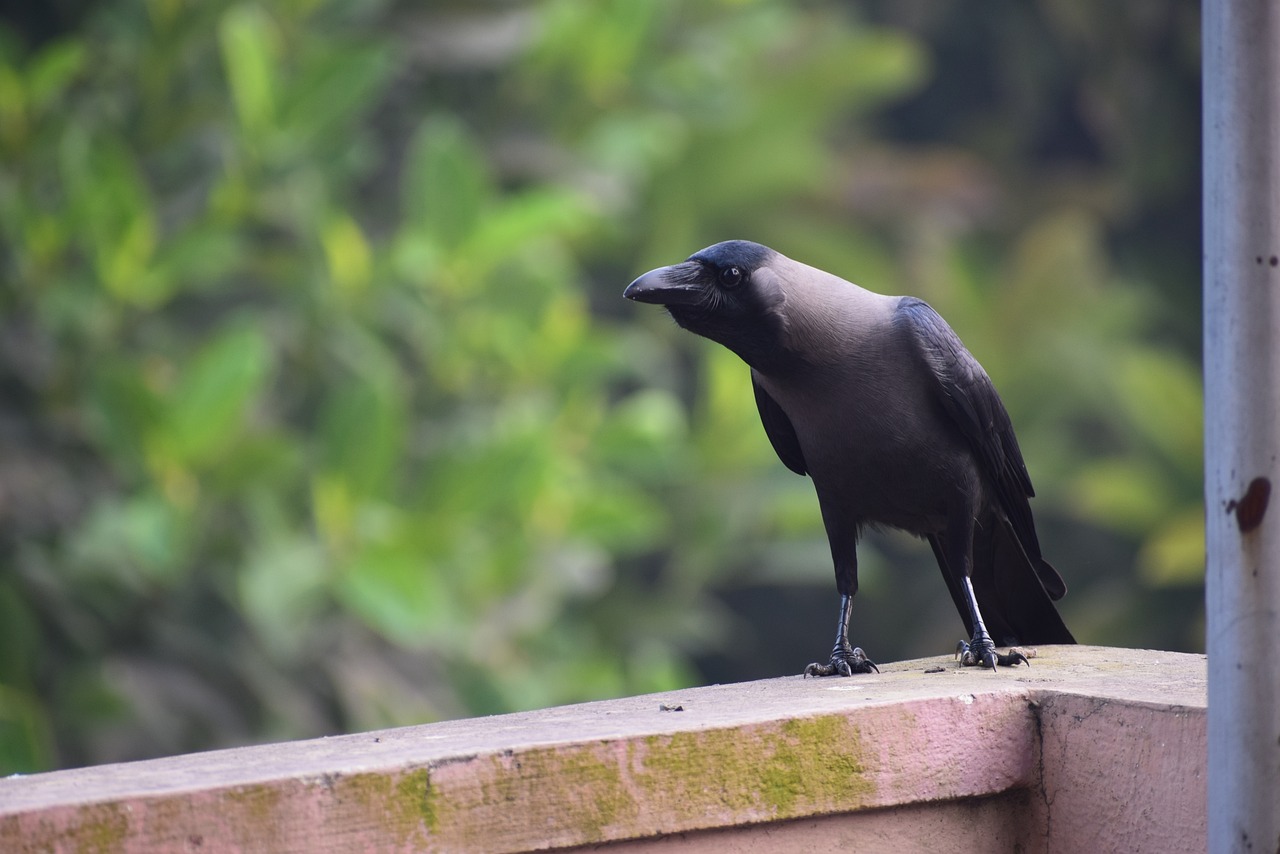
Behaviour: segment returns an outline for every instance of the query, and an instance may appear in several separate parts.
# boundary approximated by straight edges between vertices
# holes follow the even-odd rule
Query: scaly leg
[[[861,648],[851,646],[848,636],[853,597],[851,593],[842,593],[836,639],[828,663],[822,664],[817,662],[811,663],[804,670],[804,676],[828,676],[835,675],[850,676],[854,673],[862,673],[879,672],[876,664],[867,657]]]
[[[998,653],[981,617],[971,580],[967,574],[961,577],[961,583],[974,628],[973,638],[969,641],[960,641],[956,653],[960,660],[962,666],[979,666],[994,669],[998,666],[1014,666],[1020,663],[1029,663],[1027,658],[1019,649],[1011,648],[1009,654],[1005,655]]]

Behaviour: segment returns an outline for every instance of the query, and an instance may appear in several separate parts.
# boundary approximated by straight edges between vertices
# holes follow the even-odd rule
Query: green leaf
[[[103,499],[94,508],[71,544],[71,550],[83,573],[109,577],[130,586],[143,582],[167,586],[179,583],[186,568],[190,541],[187,520],[171,503],[156,493],[142,493],[123,500]]]
[[[1088,518],[1116,529],[1138,534],[1149,530],[1169,513],[1176,494],[1165,472],[1140,458],[1126,456],[1101,459],[1083,464],[1071,479],[1070,490],[1076,504]]]
[[[258,134],[270,127],[275,115],[274,42],[275,36],[273,24],[263,9],[255,4],[241,4],[228,9],[221,18],[218,29],[219,45],[233,100],[242,126],[252,134]]]
[[[327,597],[329,566],[323,551],[315,541],[306,537],[282,536],[259,545],[250,552],[238,580],[239,597],[243,611],[265,643],[279,655],[289,657],[297,655],[310,635],[307,629],[307,621],[316,615]]]
[[[774,456],[760,423],[751,385],[750,374],[737,356],[725,348],[713,347],[705,350],[705,391],[695,425],[696,437],[701,458],[716,471],[722,473],[764,463]]]
[[[151,265],[160,236],[149,188],[137,159],[122,139],[110,135],[94,136],[74,125],[60,139],[57,151],[60,180],[68,198],[65,227],[79,235],[94,263],[93,269],[109,294],[122,301],[148,307],[154,306],[168,296],[167,283],[155,275]]]
[[[0,649],[19,650],[35,648],[41,643],[43,628],[36,613],[24,597],[22,585],[13,576],[0,581]],[[39,669],[37,661],[22,655],[0,656],[0,684],[31,684]]]
[[[534,190],[507,198],[478,222],[467,244],[468,254],[480,260],[486,270],[497,266],[507,259],[518,255],[528,244],[556,237],[571,236],[586,226],[588,213],[585,200],[581,195],[565,190]]]
[[[403,205],[408,220],[444,248],[456,248],[473,233],[492,192],[487,166],[480,154],[478,146],[457,120],[449,116],[437,115],[426,121],[417,134],[406,165]]]
[[[265,335],[258,327],[247,322],[240,322],[228,326],[202,348],[183,372],[177,385],[169,398],[162,440],[163,446],[184,463],[202,463],[210,461],[235,441],[250,406],[261,390],[269,374],[271,354]]]
[[[1156,587],[1194,585],[1203,584],[1205,569],[1205,532],[1203,507],[1196,506],[1177,515],[1162,525],[1143,547],[1138,560],[1139,573],[1144,580]]]
[[[98,270],[109,291],[123,300],[145,307],[153,307],[169,297],[169,283],[148,268],[157,242],[157,228],[149,208],[139,206],[120,222],[120,227],[110,240],[102,240],[98,246]]]
[[[44,109],[58,99],[84,65],[87,51],[82,43],[72,40],[65,40],[46,46],[31,64],[27,72],[27,94],[31,104]]]
[[[123,359],[102,360],[95,368],[86,406],[86,415],[95,435],[117,459],[139,463],[143,460],[138,437],[149,435],[162,416],[162,403],[145,381],[141,367],[132,361]]]
[[[438,568],[434,566],[414,550],[385,546],[370,549],[353,559],[344,570],[337,592],[343,602],[368,625],[393,641],[412,648],[420,648],[426,643],[465,643],[466,632],[461,622],[465,614],[458,606]]]
[[[167,290],[192,289],[216,283],[246,260],[246,247],[241,236],[233,231],[218,226],[205,224],[188,228],[168,239],[157,250],[154,262],[154,274],[168,285]]]
[[[615,553],[626,553],[654,547],[660,535],[667,533],[669,528],[667,514],[661,504],[636,490],[627,489],[623,483],[611,484],[605,481],[591,484],[600,492],[595,499],[578,502],[570,529],[586,540],[603,546]]]
[[[1115,386],[1115,398],[1118,405],[1140,433],[1143,439],[1158,448],[1168,460],[1177,464],[1189,475],[1198,476],[1201,470],[1203,401],[1200,376],[1187,361],[1173,354],[1149,350],[1138,350],[1130,353],[1113,365],[1112,380]]]
[[[646,389],[618,402],[594,437],[593,446],[599,463],[627,473],[631,477],[642,479],[655,474],[660,475],[673,475],[685,460],[681,451],[687,446],[689,427],[684,409],[674,395],[662,389]]]
[[[369,246],[358,224],[348,216],[334,216],[323,229],[321,238],[331,278],[339,294],[346,299],[353,299],[368,286],[371,273],[371,255]]]
[[[5,150],[20,148],[25,141],[28,118],[27,114],[28,108],[27,99],[21,76],[12,68],[0,62],[0,142],[5,143]]]
[[[405,421],[404,405],[395,388],[389,383],[349,382],[334,390],[327,400],[320,422],[321,460],[326,471],[341,473],[348,486],[358,495],[370,495],[378,492],[383,488],[394,463],[400,453]]]
[[[49,723],[50,719],[49,710],[43,707],[36,697],[13,687],[0,684],[0,777],[22,773],[31,773],[50,769],[54,763],[53,738]]]
[[[280,95],[280,126],[304,139],[317,139],[338,131],[341,126],[377,105],[379,92],[393,68],[391,53],[386,47],[370,45],[344,48],[332,47],[317,52],[316,57],[304,68],[300,77]]]

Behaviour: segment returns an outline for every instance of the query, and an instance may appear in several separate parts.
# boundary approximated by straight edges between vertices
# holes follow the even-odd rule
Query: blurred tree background
[[[499,712],[709,682],[793,674],[826,651],[837,601],[812,485],[778,464],[758,423],[745,368],[728,352],[676,329],[659,311],[619,299],[634,275],[731,236],[754,239],[882,292],[918,294],[935,304],[988,369],[1008,404],[1033,476],[1044,549],[1073,587],[1062,609],[1081,642],[1202,650],[1198,8],[1193,2],[1116,4],[1093,0],[988,3],[593,0],[415,3],[392,0],[65,0],[8,7],[0,26],[0,774]],[[949,652],[963,631],[926,547],[904,536],[875,537],[865,547],[853,638],[879,660]]]

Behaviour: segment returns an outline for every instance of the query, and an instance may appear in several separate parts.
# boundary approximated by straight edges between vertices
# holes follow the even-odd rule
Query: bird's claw
[[[1015,647],[1010,647],[1007,655],[1001,655],[997,653],[997,658],[1001,666],[1015,666],[1020,663],[1025,663],[1030,668],[1029,658],[1022,649]]]
[[[856,673],[864,673],[879,672],[877,665],[867,657],[862,649],[857,647],[851,648],[833,650],[829,662],[825,664],[815,662],[807,665],[804,671],[804,676],[850,676]]]
[[[961,640],[957,646],[955,656],[959,659],[961,666],[977,666],[994,670],[998,666],[1011,667],[1024,663],[1030,666],[1028,657],[1023,650],[1017,647],[1010,647],[1007,654],[999,654],[989,638],[976,637],[969,641]]]

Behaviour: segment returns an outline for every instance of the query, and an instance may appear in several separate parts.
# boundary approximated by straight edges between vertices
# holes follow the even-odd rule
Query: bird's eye
[[[720,274],[720,281],[726,287],[734,287],[741,283],[743,278],[743,274],[740,268],[736,266],[730,266],[723,269]]]

